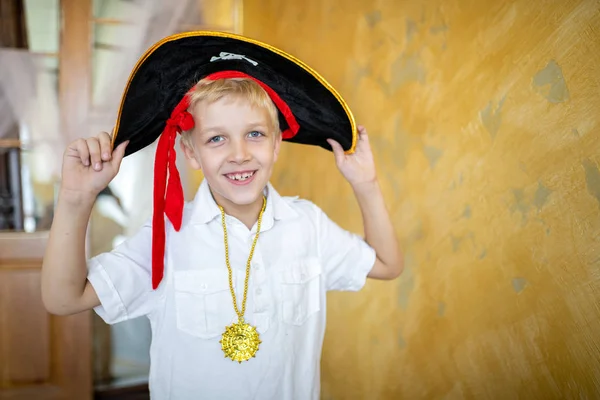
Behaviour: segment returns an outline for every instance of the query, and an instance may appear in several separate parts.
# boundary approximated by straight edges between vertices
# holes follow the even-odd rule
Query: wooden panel
[[[27,48],[27,39],[26,30],[24,9],[22,0],[0,0],[0,47]]]
[[[0,399],[37,399],[41,400],[52,399],[62,400],[81,399],[90,399],[92,394],[91,371],[91,342],[90,311],[67,317],[52,316],[46,313],[41,300],[40,277],[42,258],[48,236],[47,232],[33,233],[0,233]]]
[[[420,0],[307,0],[303,1],[245,0],[244,34],[288,50],[319,70],[347,99],[360,123],[367,127],[383,190],[405,254],[406,271],[396,282],[370,282],[360,294],[333,293],[328,296],[328,324],[322,360],[322,399],[598,399],[600,388],[600,163],[600,2],[592,0],[530,1]],[[282,194],[308,196],[344,227],[356,232],[362,231],[360,214],[350,188],[337,171],[332,155],[321,149],[284,144],[271,182]]]
[[[50,381],[50,316],[46,313],[41,301],[40,282],[40,273],[41,261],[48,234],[44,232],[34,234],[2,232],[0,236],[0,396],[4,396],[6,388],[17,385],[38,384]]]
[[[91,312],[84,312],[79,314],[66,317],[56,317],[53,326],[53,336],[57,339],[52,345],[55,365],[56,381],[61,387],[65,387],[72,398],[76,398],[84,400],[90,398],[93,390],[91,364]]]
[[[61,0],[62,29],[60,35],[59,70],[59,93],[60,119],[63,132],[69,141],[88,136],[88,113],[91,101],[90,97],[92,50],[91,20],[92,16],[92,0]],[[55,382],[71,397],[84,400],[92,397],[92,381],[91,356],[92,348],[90,311],[79,314],[67,317],[53,318],[52,336],[55,340],[52,344]]]
[[[39,261],[43,258],[48,237],[48,232],[23,233],[11,232],[0,232],[0,268],[8,268],[13,267],[17,264],[22,264],[26,266],[40,268]]]
[[[45,384],[41,384],[34,387],[3,388],[0,388],[0,400],[28,400],[32,399],[39,400],[70,400],[75,398],[70,397],[66,397],[62,389],[57,386]]]
[[[3,138],[1,139],[0,140],[0,148],[11,148],[20,147],[21,145],[21,141],[18,139],[9,139]]]
[[[62,125],[63,131],[69,142],[81,137],[86,137],[91,133],[87,131],[88,117],[91,100],[90,95],[91,80],[92,42],[91,30],[92,0],[61,0],[61,8],[63,29],[61,30],[59,60],[59,100],[61,116],[60,120]]]
[[[0,314],[3,326],[9,329],[0,329],[0,340],[2,344],[0,348],[0,374],[5,384],[9,382],[16,385],[37,382],[47,382],[50,377],[50,333],[49,316],[46,312],[41,301],[40,284],[40,270],[0,271]]]

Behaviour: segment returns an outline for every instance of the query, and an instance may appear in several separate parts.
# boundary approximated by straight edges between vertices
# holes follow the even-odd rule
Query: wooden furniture
[[[91,345],[90,316],[89,312],[67,317],[50,316],[43,307],[40,288],[42,259],[48,236],[46,232],[34,233],[18,233],[0,233],[0,361],[0,400],[32,399],[41,400],[49,399],[82,400],[91,399],[92,391],[91,366]]]

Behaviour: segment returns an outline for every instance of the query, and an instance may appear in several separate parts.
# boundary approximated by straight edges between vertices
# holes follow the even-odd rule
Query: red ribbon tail
[[[156,151],[154,169],[154,182],[152,228],[152,288],[156,289],[162,281],[164,274],[165,242],[166,238],[165,227],[165,214],[177,232],[181,229],[184,200],[183,190],[176,164],[176,157],[175,144],[177,133],[183,130],[188,130],[194,128],[194,119],[187,110],[190,98],[186,95],[175,108],[166,124],[165,128],[159,139]]]
[[[169,170],[169,176],[165,204],[165,212],[172,224],[175,230],[179,231],[181,227],[184,202],[183,190],[179,173],[176,164],[176,152],[174,148],[176,134],[174,131],[170,138],[170,142],[168,158],[169,162],[168,168]]]
[[[169,140],[167,132],[163,132],[158,142],[155,159],[154,170],[153,216],[152,219],[152,285],[153,289],[157,288],[163,278],[164,268],[165,234],[164,207],[165,209],[165,191],[167,175],[167,170],[168,150]]]

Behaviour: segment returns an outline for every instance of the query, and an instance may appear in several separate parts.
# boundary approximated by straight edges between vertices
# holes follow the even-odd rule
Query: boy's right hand
[[[103,132],[97,136],[86,139],[79,139],[69,144],[64,154],[63,160],[61,190],[75,199],[88,198],[93,201],[100,192],[105,188],[118,173],[128,141],[121,144],[112,152],[110,134]]]

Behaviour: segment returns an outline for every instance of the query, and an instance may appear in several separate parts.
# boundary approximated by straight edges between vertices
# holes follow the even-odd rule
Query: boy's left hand
[[[352,186],[355,187],[364,183],[371,183],[376,181],[376,171],[372,152],[370,146],[366,129],[362,126],[358,126],[358,140],[353,154],[345,154],[341,145],[333,139],[327,139],[328,143],[332,146],[337,166],[341,173]]]

